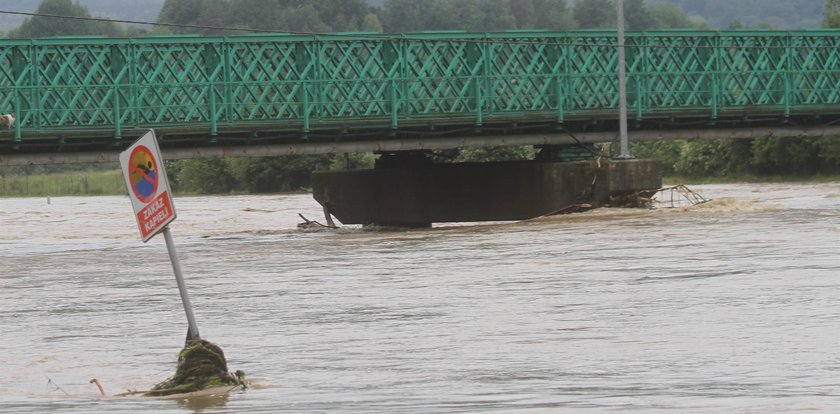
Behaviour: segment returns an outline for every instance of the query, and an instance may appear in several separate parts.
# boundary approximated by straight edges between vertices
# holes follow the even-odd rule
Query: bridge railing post
[[[390,85],[390,90],[391,122],[391,129],[397,129],[398,125],[398,110],[399,106],[397,88],[397,82],[393,79],[388,81]]]
[[[128,82],[128,101],[129,123],[132,127],[137,128],[139,121],[139,108],[141,101],[140,97],[138,96],[139,92],[137,76],[139,61],[138,59],[139,49],[134,39],[129,39],[129,46],[130,50],[127,54],[129,67],[127,84]]]
[[[122,110],[120,90],[121,81],[123,77],[124,69],[126,66],[126,62],[118,45],[112,45],[110,49],[110,66],[111,84],[113,99],[113,109],[112,113],[114,125],[114,139],[119,141],[122,137],[122,133],[121,129],[122,123]]]
[[[216,90],[217,86],[217,78],[222,68],[220,56],[217,49],[217,43],[206,43],[203,49],[202,55],[204,66],[204,73],[207,81],[206,85],[208,97],[207,100],[211,133],[210,143],[215,143],[218,132],[218,119]]]
[[[22,143],[22,125],[24,121],[21,115],[21,102],[20,91],[18,87],[14,87],[15,101],[15,119],[17,120],[14,125],[15,129],[15,143]]]
[[[645,94],[647,88],[643,87],[648,69],[648,60],[646,36],[644,35],[633,38],[633,48],[629,49],[632,53],[631,68],[635,62],[635,71],[631,72],[631,77],[635,85],[636,111],[636,121],[642,121],[644,110],[648,105]]]
[[[712,74],[711,75],[712,96],[711,103],[712,112],[711,116],[714,121],[718,118],[718,114],[721,96],[720,86],[721,82],[721,68],[722,64],[721,60],[722,46],[722,41],[721,37],[718,33],[712,40],[713,52],[712,57],[714,61]]]
[[[402,73],[403,60],[399,49],[402,42],[396,43],[395,42],[383,41],[381,45],[383,68],[386,80],[383,80],[389,91],[387,110],[390,115],[391,129],[394,130],[398,128],[398,116],[400,107],[399,96],[399,86],[398,81]]]
[[[487,62],[486,41],[468,44],[467,57],[468,69],[466,81],[473,83],[472,88],[473,101],[475,114],[475,126],[480,127],[483,123],[483,112],[485,101],[483,91],[486,75],[486,66]]]
[[[496,89],[497,85],[501,80],[499,73],[490,74],[493,69],[495,47],[490,41],[490,36],[485,32],[484,39],[484,45],[482,49],[482,73],[483,85],[485,89],[484,96],[484,101],[486,105],[485,111],[492,114],[496,108]]]
[[[311,111],[309,99],[310,89],[309,84],[310,80],[314,80],[315,84],[315,95],[317,100],[319,91],[318,85],[320,73],[316,71],[318,64],[313,69],[312,62],[317,62],[322,53],[323,46],[321,42],[313,42],[309,43],[299,42],[295,44],[294,56],[295,58],[295,68],[298,74],[292,84],[292,89],[297,83],[298,89],[298,95],[297,100],[300,106],[300,113],[303,123],[303,133],[308,134],[310,130],[310,125]],[[287,80],[283,80],[280,82],[287,82]],[[311,48],[315,48],[315,53]],[[316,102],[322,101],[320,99]]]
[[[792,36],[789,34],[784,37],[785,44],[784,53],[784,58],[786,62],[785,68],[784,85],[784,116],[786,119],[790,117],[792,104],[792,84],[793,58],[794,56],[792,48],[793,44]]]
[[[113,110],[114,124],[114,137],[117,141],[121,139],[121,111],[119,87],[116,82],[115,82],[112,87],[113,89],[114,100],[113,104],[114,106]]]
[[[233,109],[232,88],[231,58],[231,45],[228,38],[226,37],[222,46],[223,56],[223,105],[225,117],[225,121],[229,124],[233,119],[232,111]]]
[[[12,71],[14,86],[13,85],[15,120],[15,143],[20,143],[22,140],[22,126],[26,121],[22,116],[22,98],[21,98],[24,76],[27,72],[27,67],[31,68],[31,64],[26,59],[22,50],[23,46],[14,46],[11,52]]]
[[[304,133],[310,133],[310,125],[311,111],[310,107],[309,102],[308,82],[305,80],[301,80],[300,88],[301,88],[302,101],[303,125]]]
[[[31,68],[30,71],[30,82],[29,86],[30,100],[28,104],[28,108],[30,111],[30,125],[36,127],[34,128],[39,129],[43,126],[42,119],[44,110],[43,107],[43,100],[41,99],[40,82],[39,69],[37,66],[41,60],[38,52],[40,47],[34,44],[30,49],[30,57],[29,64]]]
[[[564,99],[563,95],[562,78],[566,68],[562,67],[563,58],[560,46],[556,43],[560,42],[559,38],[553,37],[546,40],[546,54],[549,62],[557,62],[543,75],[539,75],[545,77],[545,81],[549,83],[549,88],[550,94],[547,98],[549,103],[549,109],[553,109],[556,113],[557,117],[556,123],[560,124],[564,121],[563,103]]]

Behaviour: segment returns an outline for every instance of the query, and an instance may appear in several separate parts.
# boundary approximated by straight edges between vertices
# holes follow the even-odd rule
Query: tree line
[[[825,5],[825,0],[655,0],[666,1],[683,9],[687,14],[701,18],[712,28],[741,28],[758,27],[791,30],[816,28],[820,26]]]
[[[613,0],[583,0],[572,3],[562,0],[386,0],[379,7],[361,0],[165,0],[156,22],[200,26],[205,28],[175,27],[147,29],[136,27],[128,27],[108,22],[70,20],[41,17],[27,18],[22,25],[7,34],[12,38],[32,38],[71,35],[133,36],[164,33],[219,35],[235,34],[239,32],[206,27],[222,28],[226,27],[285,32],[303,32],[318,33],[350,31],[402,32],[436,30],[490,31],[538,29],[542,30],[603,29],[615,28],[616,8]],[[656,28],[705,28],[702,19],[691,19],[680,6],[668,3],[649,3],[644,0],[626,0],[625,13],[628,30],[644,30]],[[42,0],[35,13],[82,17],[93,17],[88,9],[74,0]]]

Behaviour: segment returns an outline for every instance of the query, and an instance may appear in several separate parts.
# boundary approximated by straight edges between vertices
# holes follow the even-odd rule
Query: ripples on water
[[[840,410],[840,279],[840,184],[836,184],[730,185],[696,187],[715,202],[688,210],[607,210],[514,223],[438,227],[430,230],[371,232],[349,227],[333,233],[299,233],[295,228],[298,212],[320,220],[318,205],[308,196],[176,197],[179,218],[172,226],[202,336],[223,346],[231,369],[245,369],[260,387],[222,400],[174,401],[133,398],[99,398],[90,378],[100,378],[109,394],[148,387],[171,374],[187,327],[162,238],[140,244],[127,197],[30,199],[0,199],[0,412],[414,412],[787,412]]]

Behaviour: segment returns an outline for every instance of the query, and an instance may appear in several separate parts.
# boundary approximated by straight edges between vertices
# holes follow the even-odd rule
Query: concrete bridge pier
[[[432,223],[522,220],[553,213],[575,204],[588,203],[596,207],[609,204],[611,199],[646,190],[654,190],[661,187],[661,170],[658,161],[648,160],[529,161],[477,163],[434,163],[416,154],[383,156],[375,169],[363,170],[316,172],[313,176],[313,197],[344,224],[356,224],[407,227],[429,227]]]

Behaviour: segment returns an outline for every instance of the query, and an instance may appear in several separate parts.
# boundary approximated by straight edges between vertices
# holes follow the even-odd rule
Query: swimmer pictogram
[[[139,144],[132,152],[129,161],[131,188],[135,196],[143,203],[149,203],[157,192],[158,187],[159,177],[157,162],[155,158],[147,147]]]

